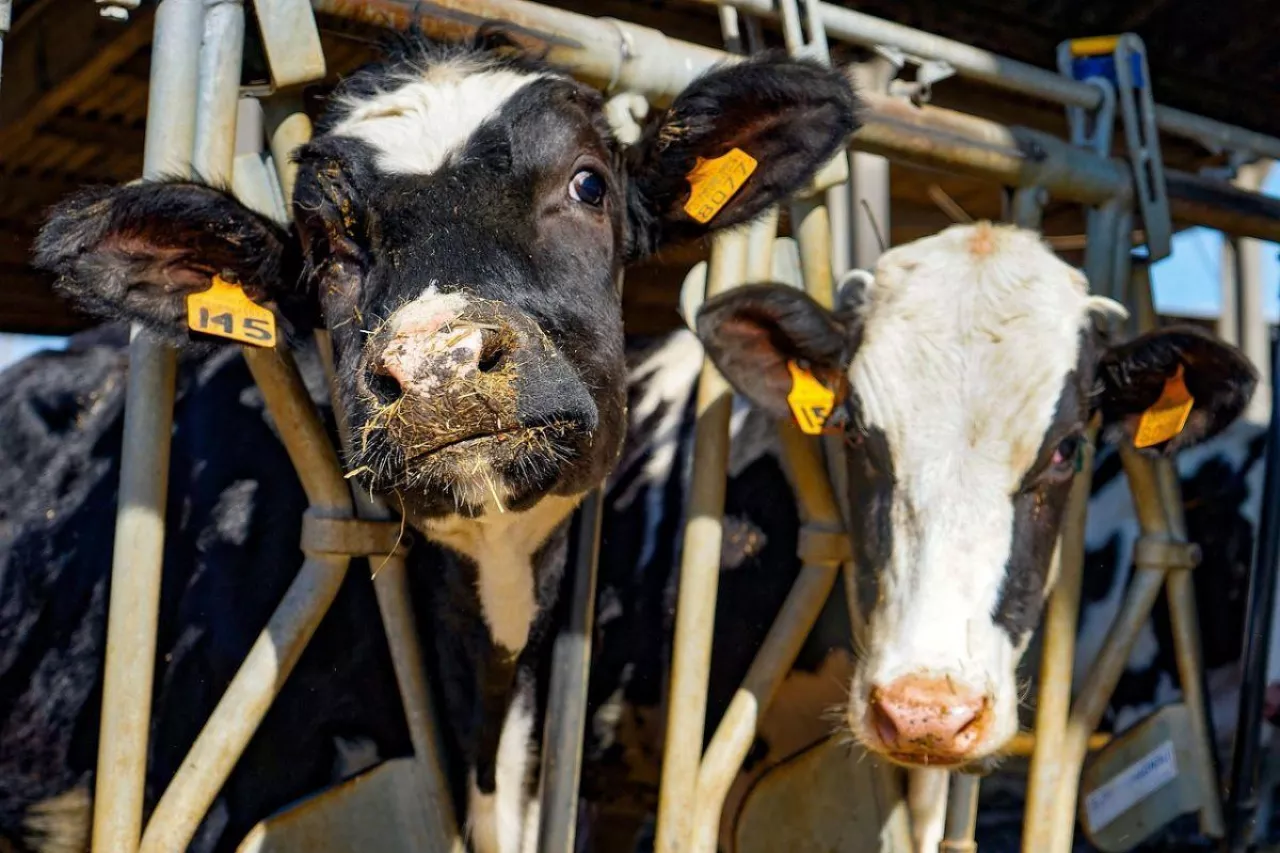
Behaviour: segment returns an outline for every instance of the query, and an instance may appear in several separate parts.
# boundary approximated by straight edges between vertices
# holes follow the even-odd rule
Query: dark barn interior
[[[100,17],[96,6],[83,0],[16,0],[12,30],[7,39],[0,99],[0,331],[63,335],[87,324],[52,295],[47,280],[28,266],[29,245],[44,209],[66,193],[84,184],[124,182],[136,178],[141,171],[149,66],[151,7],[146,3],[124,22]],[[1263,133],[1280,135],[1280,48],[1272,34],[1280,8],[1266,0],[1231,0],[1210,4],[1192,0],[1150,0],[1121,4],[1095,0],[958,0],[866,0],[845,6],[1046,68],[1054,67],[1056,44],[1068,37],[1135,31],[1147,42],[1157,102]],[[900,244],[951,223],[947,197],[974,218],[1000,218],[1005,197],[998,186],[894,164],[891,242]],[[589,15],[616,17],[659,29],[671,37],[718,47],[723,44],[715,6],[691,0],[559,0],[549,4]],[[934,85],[931,104],[1064,135],[1063,108],[953,76]],[[699,246],[673,252],[629,275],[626,318],[633,331],[655,332],[678,322],[674,307],[683,273],[704,254]],[[371,56],[381,35],[376,29],[321,15],[330,81],[337,78]],[[1168,135],[1163,140],[1166,165],[1190,174],[1222,167],[1226,154]],[[1080,248],[1084,223],[1076,205],[1050,202],[1043,229],[1065,251]],[[261,83],[251,48],[246,61],[246,84]],[[770,44],[782,44],[778,31],[765,27]],[[840,46],[841,59],[857,59],[858,51]],[[318,104],[324,87],[314,90]]]

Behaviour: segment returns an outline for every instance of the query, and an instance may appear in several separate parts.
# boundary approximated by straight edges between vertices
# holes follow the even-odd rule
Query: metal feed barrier
[[[381,555],[375,587],[414,748],[403,790],[418,820],[395,849],[463,850],[440,760],[429,685],[396,541],[399,527],[382,504],[353,492],[289,356],[282,349],[244,352],[310,500],[302,544],[307,559],[144,828],[142,818],[175,372],[174,352],[135,331],[132,337],[92,841],[94,853],[168,853],[185,848],[338,590],[352,556]],[[394,28],[419,25],[432,34],[453,35],[487,21],[509,22],[520,39],[545,47],[549,58],[612,94],[640,95],[661,106],[707,68],[735,55],[667,38],[657,30],[512,0],[265,0],[253,3],[276,91],[263,105],[279,189],[234,156],[245,19],[240,0],[161,0],[156,14],[143,177],[192,175],[234,186],[242,197],[289,199],[295,170],[287,155],[311,134],[295,87],[324,76],[324,60],[312,11]],[[773,696],[841,574],[854,625],[859,614],[845,522],[837,447],[782,428],[783,449],[802,504],[801,573],[724,718],[702,753],[728,443],[729,389],[708,361],[698,391],[694,479],[686,527],[658,827],[660,853],[715,850],[724,799]],[[1149,280],[1131,274],[1132,166],[1038,132],[927,105],[917,106],[889,92],[896,68],[882,57],[854,69],[869,108],[847,161],[842,157],[791,210],[805,287],[819,301],[830,305],[834,281],[851,266],[871,267],[889,226],[888,159],[978,178],[1015,190],[1011,219],[1035,228],[1047,197],[1075,201],[1090,208],[1086,269],[1095,292],[1128,298],[1142,324],[1151,323]],[[1187,544],[1174,468],[1129,452],[1122,453],[1143,530],[1133,582],[1098,661],[1072,704],[1070,682],[1080,591],[1090,458],[1074,484],[1055,564],[1058,581],[1046,613],[1024,851],[1064,853],[1071,848],[1080,771],[1099,721],[1136,636],[1161,590],[1167,590],[1188,717],[1196,734],[1191,771],[1199,787],[1201,831],[1221,838],[1224,826],[1199,679],[1198,630],[1189,574],[1195,556]],[[780,17],[789,49],[823,58],[828,37],[896,51],[898,56],[1088,112],[1106,104],[1106,90],[816,0],[700,0],[720,7],[727,43],[740,53],[765,18]],[[545,750],[541,852],[571,853],[573,845],[600,506],[596,495],[576,520],[573,619],[555,647],[554,715]],[[1280,203],[1220,182],[1166,170],[1171,216],[1245,237],[1280,241]],[[715,239],[705,293],[771,276],[776,216]],[[1250,156],[1280,157],[1280,140],[1157,106],[1153,118],[1163,131]],[[872,761],[884,850],[905,850],[908,830],[897,773]],[[955,775],[942,850],[973,851],[977,777]],[[241,849],[272,849],[259,827]],[[0,0],[0,37],[7,28],[7,2]],[[323,333],[319,352],[332,358]]]

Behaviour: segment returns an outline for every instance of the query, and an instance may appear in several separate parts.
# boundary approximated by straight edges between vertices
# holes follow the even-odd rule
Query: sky
[[[1172,256],[1151,267],[1157,311],[1188,316],[1217,317],[1220,304],[1219,268],[1221,247],[1221,234],[1201,227],[1180,232],[1174,239]],[[1263,285],[1265,310],[1273,323],[1280,317],[1280,263],[1278,259],[1279,245],[1266,243],[1263,250]],[[1280,165],[1272,169],[1261,191],[1267,195],[1280,196]]]
[[[1178,315],[1212,317],[1217,315],[1219,308],[1219,266],[1221,235],[1208,229],[1196,228],[1182,232],[1175,237],[1173,255],[1152,267],[1156,304],[1159,311]],[[1270,321],[1276,322],[1280,315],[1280,246],[1265,243],[1263,255],[1263,284],[1266,310]],[[63,339],[34,336],[0,334],[0,369],[40,349],[61,348]],[[1266,194],[1280,197],[1280,166],[1272,170],[1262,190]]]

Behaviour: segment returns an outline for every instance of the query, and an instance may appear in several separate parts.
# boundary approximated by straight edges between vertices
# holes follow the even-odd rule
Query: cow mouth
[[[523,454],[566,455],[564,441],[580,429],[580,425],[571,421],[556,420],[544,424],[524,425],[501,429],[460,435],[429,447],[405,453],[407,461],[415,463],[453,457],[469,457],[478,452],[487,455],[509,455],[513,458]]]

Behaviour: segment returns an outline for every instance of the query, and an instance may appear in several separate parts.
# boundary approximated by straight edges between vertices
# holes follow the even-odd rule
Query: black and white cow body
[[[320,323],[332,331],[340,399],[351,429],[348,468],[358,482],[401,510],[410,525],[441,548],[429,598],[451,730],[464,766],[471,841],[480,853],[519,853],[536,838],[536,808],[531,802],[546,658],[564,560],[565,523],[580,497],[603,480],[621,448],[625,413],[623,339],[617,282],[624,266],[672,240],[691,239],[747,220],[804,186],[855,129],[856,100],[843,74],[777,55],[713,71],[697,80],[647,127],[638,143],[623,147],[610,132],[600,95],[557,69],[492,46],[442,46],[411,38],[399,56],[347,78],[334,94],[313,140],[299,151],[292,229],[284,229],[220,191],[182,180],[85,191],[55,208],[37,243],[36,263],[58,274],[60,292],[97,316],[135,321],[182,346],[209,348],[185,328],[185,298],[220,272],[238,281],[250,297],[273,306],[295,337]],[[753,156],[759,167],[707,223],[685,212],[694,165],[736,148]]]

